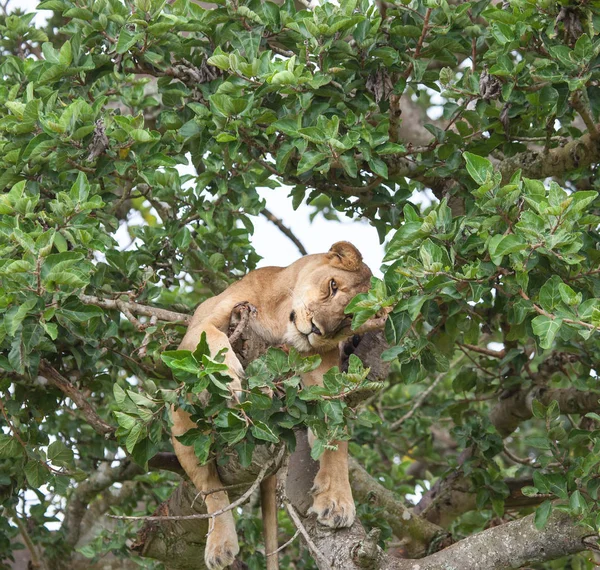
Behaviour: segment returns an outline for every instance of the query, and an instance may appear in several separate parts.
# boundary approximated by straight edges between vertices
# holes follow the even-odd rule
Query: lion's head
[[[292,310],[290,314],[286,337],[286,341],[300,351],[304,352],[313,351],[324,352],[335,348],[343,336],[342,329],[347,330],[351,320],[349,316],[344,314],[344,310],[354,296],[369,289],[371,272],[363,261],[360,252],[349,242],[342,241],[334,244],[328,253],[310,256],[300,270],[292,292]]]

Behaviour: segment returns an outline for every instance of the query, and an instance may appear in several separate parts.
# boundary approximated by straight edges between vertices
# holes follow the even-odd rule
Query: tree
[[[600,158],[600,10],[591,2],[403,0],[377,3],[348,0],[309,7],[291,2],[221,1],[208,9],[189,1],[46,0],[38,6],[54,14],[43,28],[18,10],[0,17],[0,314],[0,514],[0,551],[5,568],[24,545],[35,568],[147,567],[201,568],[204,518],[137,522],[106,515],[185,515],[201,511],[201,499],[179,478],[168,438],[168,406],[185,405],[187,392],[209,391],[209,407],[195,406],[200,428],[185,436],[202,461],[217,453],[223,480],[239,492],[238,529],[244,546],[240,557],[252,570],[265,567],[258,508],[250,492],[292,447],[280,516],[280,545],[300,533],[280,554],[282,568],[558,568],[593,568],[600,521],[600,409],[596,370],[600,355],[600,244],[596,166]],[[243,306],[232,318],[232,332],[247,363],[248,391],[243,404],[228,403],[220,363],[200,347],[194,354],[175,350],[194,305],[223,289],[259,261],[252,247],[252,215],[274,218],[257,192],[258,186],[288,192],[293,204],[312,203],[316,213],[367,218],[387,243],[383,277],[348,307],[355,327],[385,324],[383,333],[370,333],[346,346],[346,369],[330,371],[325,390],[301,390],[295,373],[316,363],[273,348],[265,353],[244,327],[251,315]],[[351,476],[360,519],[351,529],[327,533],[305,516],[311,471],[298,466],[298,454],[318,456],[334,437],[351,437]],[[125,224],[133,241],[127,248],[114,239],[118,227]],[[311,426],[318,440],[309,452],[301,427]],[[177,166],[189,164],[196,174],[180,175]]]

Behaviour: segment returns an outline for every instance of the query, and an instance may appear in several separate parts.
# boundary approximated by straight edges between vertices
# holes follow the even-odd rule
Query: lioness
[[[343,311],[355,295],[368,290],[372,271],[363,263],[361,253],[351,244],[343,241],[334,244],[327,253],[306,256],[286,267],[267,267],[253,271],[218,295],[203,302],[196,310],[180,348],[194,351],[204,331],[212,355],[227,347],[225,358],[231,382],[229,386],[232,391],[240,391],[244,371],[229,343],[226,333],[234,306],[246,301],[257,308],[257,317],[251,320],[252,331],[271,344],[288,344],[305,354],[320,354],[323,362],[317,369],[303,376],[304,385],[322,384],[323,373],[339,363],[339,342],[351,335],[349,319]],[[348,478],[346,442],[338,442],[338,451],[325,451],[321,457],[319,470],[314,482],[314,496],[312,509],[321,524],[334,528],[353,525],[355,509]],[[172,413],[172,441],[179,461],[196,488],[201,492],[223,487],[213,463],[199,466],[193,447],[181,444],[176,438],[195,426],[187,412],[176,408]],[[210,570],[219,570],[232,563],[239,550],[232,511],[228,511],[209,521],[214,526],[208,536],[205,551],[205,563]],[[225,491],[206,495],[207,513],[213,513],[226,507],[230,503]]]

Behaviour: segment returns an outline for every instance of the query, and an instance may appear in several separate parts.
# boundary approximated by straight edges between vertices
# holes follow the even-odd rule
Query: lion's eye
[[[334,296],[338,289],[338,287],[336,281],[333,279],[331,279],[330,284],[329,283],[330,287],[331,296]]]

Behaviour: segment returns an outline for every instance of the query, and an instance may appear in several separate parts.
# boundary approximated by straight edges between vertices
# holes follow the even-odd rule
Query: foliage
[[[378,6],[365,0],[344,0],[302,10],[292,2],[222,1],[208,10],[191,1],[45,0],[38,6],[54,13],[45,29],[18,11],[0,16],[0,482],[0,558],[10,557],[20,520],[51,565],[111,554],[127,557],[126,540],[135,530],[105,531],[84,544],[73,534],[66,506],[78,500],[128,515],[142,504],[148,513],[172,491],[175,479],[168,473],[122,472],[113,465],[108,486],[81,500],[82,482],[129,456],[145,469],[156,452],[169,450],[167,405],[187,406],[200,428],[184,436],[202,460],[227,443],[247,463],[256,443],[289,441],[293,427],[308,424],[318,436],[315,457],[335,439],[352,437],[351,451],[380,482],[400,494],[419,494],[456,471],[476,490],[475,504],[447,521],[456,540],[528,511],[512,507],[508,479],[523,480],[523,493],[538,503],[535,520],[540,529],[553,509],[565,510],[597,533],[600,432],[597,378],[600,317],[598,160],[600,10],[588,2],[403,0]],[[230,402],[220,357],[175,350],[184,328],[182,323],[130,312],[127,302],[189,313],[196,304],[221,290],[260,261],[251,246],[252,218],[264,209],[257,187],[289,191],[293,204],[312,203],[315,215],[364,217],[388,243],[382,278],[347,308],[357,326],[383,308],[393,308],[385,328],[391,372],[379,395],[356,411],[340,395],[364,386],[365,369],[352,357],[349,372],[330,371],[325,389],[300,389],[297,373],[317,362],[273,349],[248,369],[249,390],[241,402]],[[99,434],[79,407],[48,374],[52,368],[66,379],[117,436]],[[253,569],[262,563],[256,513],[246,512],[238,519]],[[392,535],[385,514],[365,503],[358,508],[364,522]],[[528,402],[516,425],[502,429],[503,402],[517,400]],[[543,400],[546,390],[591,395],[585,406]],[[132,484],[117,506],[109,504],[119,476]],[[205,388],[212,398],[206,409],[185,400]],[[308,567],[308,557],[293,544],[284,555]],[[401,129],[411,115],[422,121],[412,133]],[[558,566],[590,567],[583,556]],[[132,244],[118,243],[118,228],[128,231]],[[436,388],[421,402],[417,399],[435,380]],[[291,522],[282,520],[286,534],[294,533]],[[123,303],[107,309],[105,299]]]

